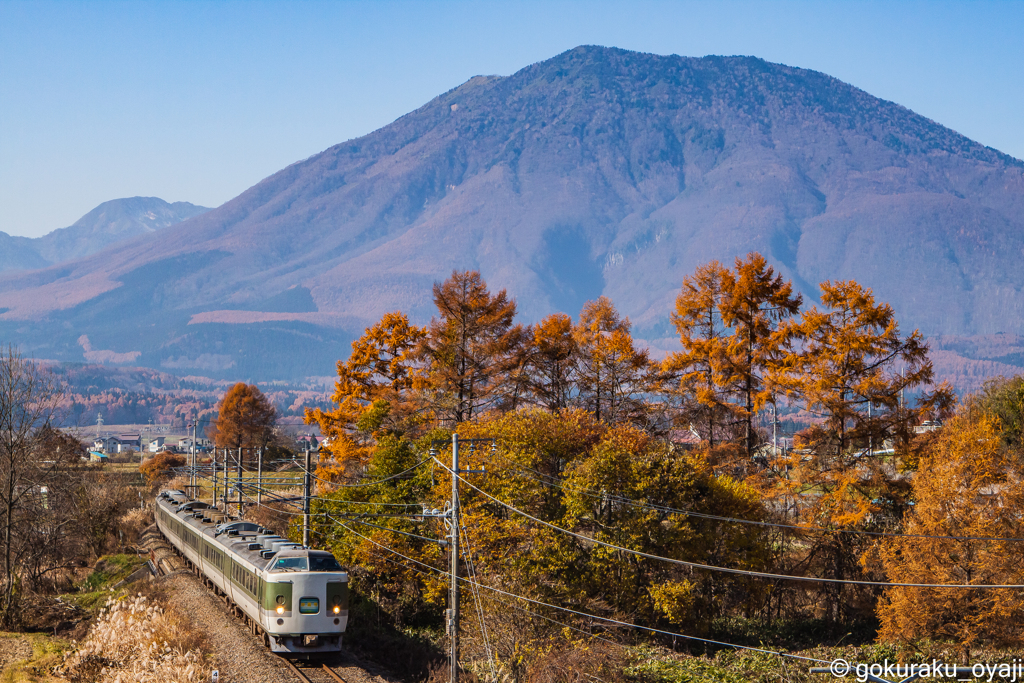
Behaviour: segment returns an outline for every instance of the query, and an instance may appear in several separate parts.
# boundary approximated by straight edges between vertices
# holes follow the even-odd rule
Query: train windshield
[[[322,556],[312,556],[309,558],[310,562],[310,571],[335,572],[343,571],[340,565],[332,555],[326,555]]]
[[[340,565],[332,555],[315,555],[308,557],[282,557],[275,560],[269,570],[271,572],[305,571],[322,572],[338,572],[343,571]]]
[[[270,570],[272,572],[295,571],[307,571],[307,557],[283,557],[276,560]]]

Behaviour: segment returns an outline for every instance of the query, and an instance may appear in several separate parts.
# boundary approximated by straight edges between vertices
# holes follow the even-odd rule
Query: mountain
[[[970,349],[1015,347],[1024,331],[1024,277],[1018,263],[1024,250],[1024,163],[827,75],[745,57],[660,56],[599,47],[580,47],[506,77],[476,77],[376,132],[340,144],[278,172],[217,209],[77,261],[26,273],[0,274],[0,333],[42,358],[143,365],[168,371],[228,377],[279,378],[329,374],[353,337],[388,310],[403,309],[421,324],[431,317],[431,284],[457,269],[479,269],[493,289],[508,288],[526,321],[559,309],[576,315],[585,300],[606,294],[655,348],[671,346],[670,310],[682,279],[703,262],[761,251],[813,302],[821,279],[855,278],[894,306],[904,328],[951,340],[1002,333],[1009,340],[996,345],[951,343],[947,365],[964,375]]]
[[[205,212],[210,209],[185,202],[169,203],[155,197],[133,197],[104,202],[70,226],[55,230],[39,238],[12,237],[0,231],[0,271],[35,269],[90,255],[120,241],[159,230]]]

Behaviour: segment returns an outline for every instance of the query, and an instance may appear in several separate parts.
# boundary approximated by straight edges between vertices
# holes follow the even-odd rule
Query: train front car
[[[267,646],[275,653],[299,655],[336,652],[340,650],[348,616],[348,575],[329,552],[308,549],[281,537],[255,523],[235,519],[204,503],[194,500],[177,490],[161,491],[156,502],[156,518],[159,529],[185,560],[214,589],[236,607],[253,631],[262,635]]]
[[[263,613],[265,617],[264,626],[271,650],[283,654],[301,654],[337,651],[341,646],[341,634],[345,631],[348,617],[348,576],[331,553],[303,548],[281,549],[273,556],[264,573]]]

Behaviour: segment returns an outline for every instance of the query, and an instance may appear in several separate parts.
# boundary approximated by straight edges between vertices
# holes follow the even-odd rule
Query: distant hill
[[[701,263],[760,250],[813,301],[821,279],[856,278],[894,306],[905,329],[918,328],[950,345],[944,364],[967,378],[978,368],[969,354],[989,346],[949,341],[979,335],[1024,335],[1024,163],[824,74],[744,57],[664,57],[603,47],[580,47],[506,77],[476,77],[372,134],[345,142],[276,173],[222,206],[153,235],[60,266],[0,276],[0,333],[42,358],[130,364],[217,377],[285,378],[329,374],[351,340],[384,312],[402,308],[421,324],[431,317],[430,285],[456,269],[480,269],[492,288],[509,288],[525,321],[559,310],[576,315],[584,301],[605,293],[633,320],[637,334],[659,349],[673,344],[669,313],[682,279]]]
[[[116,243],[170,226],[205,212],[210,209],[185,202],[168,203],[156,197],[133,197],[104,202],[70,226],[55,230],[39,238],[12,237],[0,231],[0,271],[35,269],[90,255]]]

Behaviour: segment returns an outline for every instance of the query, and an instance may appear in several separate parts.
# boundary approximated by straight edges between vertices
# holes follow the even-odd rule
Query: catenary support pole
[[[262,476],[263,454],[263,448],[259,447],[257,454],[257,506],[260,506],[262,502],[262,489],[263,483]]]
[[[229,457],[230,449],[226,448],[224,450],[223,486],[223,509],[225,514],[229,514],[229,491],[228,480],[230,468],[229,461]]]
[[[303,507],[303,545],[309,548],[310,538],[310,515],[311,475],[310,477],[311,462],[310,451],[307,444],[305,452],[304,486]]]
[[[458,677],[459,633],[459,588],[458,579],[460,511],[458,488],[459,458],[458,443],[458,434],[452,434],[452,481],[451,504],[452,523],[451,530],[451,549],[450,620],[449,624],[450,638],[450,683],[457,683]]]
[[[242,516],[242,508],[243,504],[242,497],[242,472],[243,452],[243,448],[239,446],[238,453],[237,472],[236,479],[237,501],[237,515],[240,519]]]
[[[217,449],[214,447],[211,460],[213,485],[212,492],[211,505],[216,508],[217,505],[217,496],[218,492],[217,477]]]
[[[198,419],[197,417],[192,424],[191,462],[190,473],[191,471],[190,482],[190,494],[194,494],[197,479],[196,474],[196,466],[197,462],[196,455],[196,435]]]

